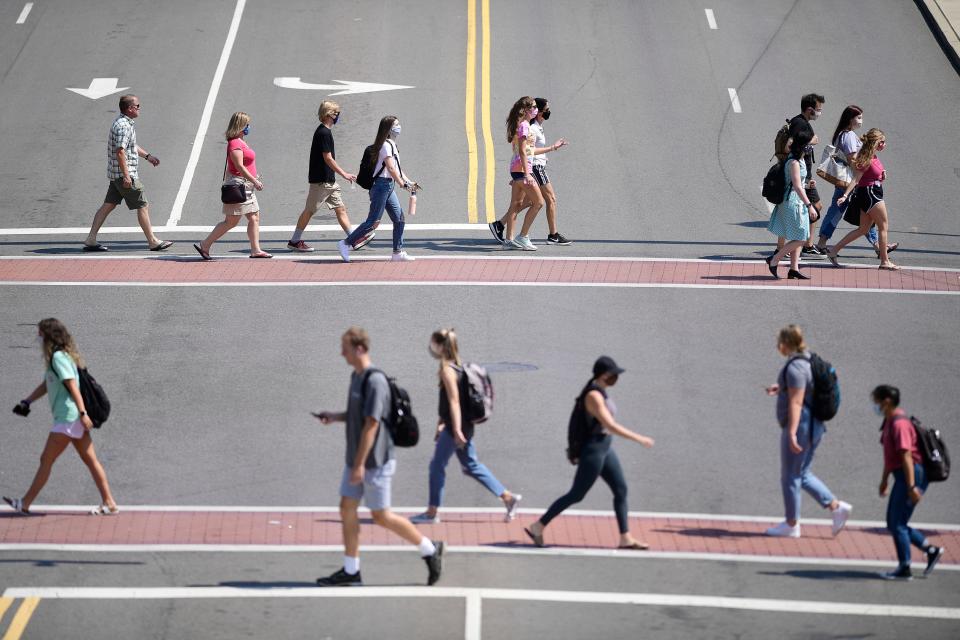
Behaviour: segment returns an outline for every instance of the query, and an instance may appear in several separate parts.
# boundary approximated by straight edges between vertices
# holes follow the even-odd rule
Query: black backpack
[[[771,166],[764,179],[761,192],[763,197],[772,204],[777,205],[781,204],[785,198],[787,188],[783,162],[778,161],[775,165]]]
[[[939,430],[926,428],[916,417],[911,416],[911,420],[917,435],[917,445],[922,457],[927,480],[931,482],[940,482],[948,479],[950,471],[950,459],[948,451]]]
[[[86,412],[93,423],[94,428],[100,428],[102,424],[108,420],[111,408],[110,402],[102,387],[89,372],[86,368],[78,368],[79,376],[79,389],[85,405]]]
[[[589,383],[575,400],[575,404],[570,416],[568,424],[568,446],[566,452],[568,460],[573,464],[577,463],[583,448],[590,436],[591,426],[590,417],[585,407],[585,398],[588,392],[594,387]]]
[[[832,364],[812,352],[809,358],[813,381],[813,395],[811,403],[811,411],[814,417],[821,421],[828,421],[835,417],[840,406],[841,396],[838,378],[836,371]],[[803,357],[801,356],[791,358],[790,362]]]
[[[378,372],[384,374],[387,380],[390,392],[390,405],[389,414],[386,420],[386,427],[394,444],[398,447],[413,447],[419,442],[419,428],[417,420],[412,411],[410,397],[407,391],[398,385],[395,378],[390,377],[378,369],[370,368],[366,371],[361,387],[366,395],[366,385],[371,373]]]
[[[379,156],[379,149],[374,145],[367,146],[364,152],[356,178],[356,184],[368,191],[372,188],[374,181],[385,169],[387,165],[383,164],[375,176],[374,169],[377,163]],[[393,156],[397,164],[398,171],[400,169],[399,160],[396,155],[396,148],[393,142],[389,141],[394,152]]]

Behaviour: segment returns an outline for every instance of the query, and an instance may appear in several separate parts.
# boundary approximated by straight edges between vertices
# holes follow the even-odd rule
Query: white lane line
[[[208,129],[213,109],[238,30],[246,0],[238,0],[235,8],[226,39],[214,77],[209,90],[204,108],[185,171],[166,226],[176,226],[181,218],[183,208],[200,155],[204,138]]]
[[[123,504],[122,509],[129,512],[164,512],[187,513],[195,512],[264,513],[339,513],[339,506],[314,506],[292,505],[287,506],[267,505],[131,505]],[[750,515],[666,512],[628,511],[628,517],[642,519],[673,519],[742,522],[765,524],[782,522],[782,516],[754,516]],[[453,514],[503,514],[503,507],[440,507],[440,512]],[[49,505],[35,504],[31,510],[35,512],[66,512],[89,513],[90,505]],[[610,510],[566,509],[563,516],[582,517],[614,517],[615,513]],[[910,522],[913,528],[943,531],[960,531],[960,524]],[[886,528],[886,521],[847,520],[848,526],[867,528]],[[820,518],[803,518],[803,524],[825,526],[832,525],[832,519]],[[394,513],[409,513],[414,514],[422,512],[422,507],[408,506],[393,506]],[[541,515],[546,508],[525,507],[517,509],[518,513],[530,515]],[[361,512],[370,511],[364,506],[359,506]]]
[[[728,88],[728,91],[730,98],[733,110],[736,113],[742,113],[740,102],[735,88]]]
[[[638,552],[613,549],[517,546],[451,545],[445,547],[445,553],[461,554],[609,558],[621,560],[646,560],[697,561],[788,565],[846,567],[878,569],[890,569],[896,562],[895,556],[885,560],[870,560],[826,557],[761,555],[728,553],[647,551]],[[342,553],[343,545],[243,544],[75,544],[53,543],[0,543],[0,552],[105,553],[248,553],[252,554],[323,553]],[[363,553],[412,553],[417,549],[398,545],[364,545]],[[935,571],[960,571],[960,565],[940,562]],[[919,572],[925,569],[925,562],[912,562],[912,568]]]
[[[709,28],[712,30],[717,30],[718,28],[713,10],[708,8],[709,9],[705,9],[706,18],[708,22]]]
[[[465,640],[480,640],[482,636],[481,634],[482,612],[482,597],[478,589],[465,595],[465,631],[464,636]]]
[[[725,609],[770,612],[938,619],[960,619],[960,608],[862,603],[729,597],[676,594],[599,592],[441,587],[363,587],[352,589],[318,589],[314,587],[142,587],[124,588],[102,587],[21,587],[5,589],[3,596],[16,599],[32,597],[44,599],[142,599],[146,600],[193,599],[282,598],[464,598],[581,604],[586,603]]]
[[[86,235],[89,231],[89,227],[55,227],[53,228],[0,228],[0,236],[63,235]],[[474,223],[422,223],[422,224],[405,224],[405,232],[430,231],[472,231],[481,230],[489,232],[486,224]],[[152,227],[155,232],[209,233],[212,229],[213,225],[181,226],[167,222],[167,225]],[[140,227],[103,227],[98,234],[142,234]],[[261,233],[280,232],[292,232],[296,225],[262,225],[260,229]],[[342,231],[338,224],[316,224],[307,226],[306,232]],[[391,231],[393,227],[392,223],[383,223],[378,227],[377,231]],[[230,229],[231,233],[246,233],[245,225],[242,229]]]
[[[195,287],[201,288],[284,287],[344,287],[359,286],[382,287],[400,286],[427,287],[435,286],[476,287],[538,287],[651,289],[756,290],[821,293],[826,292],[902,294],[958,296],[960,291],[936,291],[930,290],[827,287],[796,287],[786,286],[658,283],[594,283],[572,282],[564,283],[546,282],[458,281],[318,281],[314,282],[284,281],[212,282],[206,281],[180,282],[90,281],[22,281],[0,280],[0,286],[27,286],[31,287],[50,286],[77,287],[145,287],[161,288],[168,287],[186,288]]]
[[[33,2],[27,2],[24,6],[15,24],[24,24],[33,6]]]

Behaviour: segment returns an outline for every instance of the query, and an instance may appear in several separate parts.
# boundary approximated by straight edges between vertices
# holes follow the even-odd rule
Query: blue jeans
[[[442,431],[436,442],[434,454],[429,465],[429,507],[439,507],[442,502],[446,475],[445,471],[447,464],[452,456],[456,454],[460,463],[463,473],[478,481],[497,497],[501,496],[505,492],[505,488],[489,470],[486,466],[478,461],[476,451],[471,438],[463,449],[458,449],[448,426]]]
[[[813,418],[808,407],[803,406],[797,433],[797,440],[803,451],[797,455],[790,450],[789,428],[783,427],[781,435],[781,485],[783,496],[786,521],[798,521],[800,516],[801,489],[806,491],[823,507],[829,506],[835,498],[827,486],[810,471],[816,450],[826,430],[822,422]]]
[[[836,187],[831,200],[831,204],[824,216],[819,235],[829,240],[832,236],[843,217],[846,211],[849,199],[843,208],[837,204],[837,200],[843,195],[844,189]],[[875,225],[872,225],[867,234],[867,239],[872,245],[876,245],[878,241],[878,233]]]
[[[369,192],[370,202],[370,207],[367,219],[356,228],[347,238],[347,244],[352,246],[371,231],[380,220],[385,209],[393,223],[393,252],[400,252],[403,247],[403,232],[405,223],[402,209],[394,189],[394,182],[392,178],[375,178],[374,183]]]
[[[893,537],[900,568],[909,567],[911,560],[911,544],[922,550],[927,550],[928,542],[922,533],[912,528],[908,524],[915,506],[908,497],[908,489],[903,469],[898,469],[893,472],[895,482],[890,494],[886,516],[887,528],[891,533]],[[927,490],[928,483],[922,465],[914,463],[914,478],[915,484],[923,494]]]

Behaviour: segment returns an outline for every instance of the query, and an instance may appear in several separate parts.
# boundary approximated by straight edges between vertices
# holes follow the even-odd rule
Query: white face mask
[[[852,129],[855,130],[861,128],[863,123],[863,119],[862,115],[855,118],[852,124]]]
[[[390,131],[391,135],[393,138],[397,138],[401,133],[402,129],[400,123],[395,123],[397,124],[394,124]]]

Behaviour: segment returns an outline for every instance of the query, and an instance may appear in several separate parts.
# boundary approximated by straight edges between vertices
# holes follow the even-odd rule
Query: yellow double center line
[[[466,64],[465,118],[468,152],[468,186],[467,201],[468,219],[470,223],[477,223],[479,215],[478,186],[479,173],[478,146],[476,124],[476,92],[477,0],[467,0],[467,41]],[[484,188],[485,222],[491,222],[496,219],[493,196],[494,178],[494,164],[493,143],[490,125],[490,15],[489,0],[481,0],[481,30],[482,34],[480,64],[481,90],[481,124],[484,146],[484,161],[485,179]]]
[[[6,633],[2,636],[2,640],[19,640],[40,601],[39,597],[29,597],[25,598],[17,610],[8,628]],[[4,597],[0,597],[0,621],[7,609],[13,602],[12,598]]]

